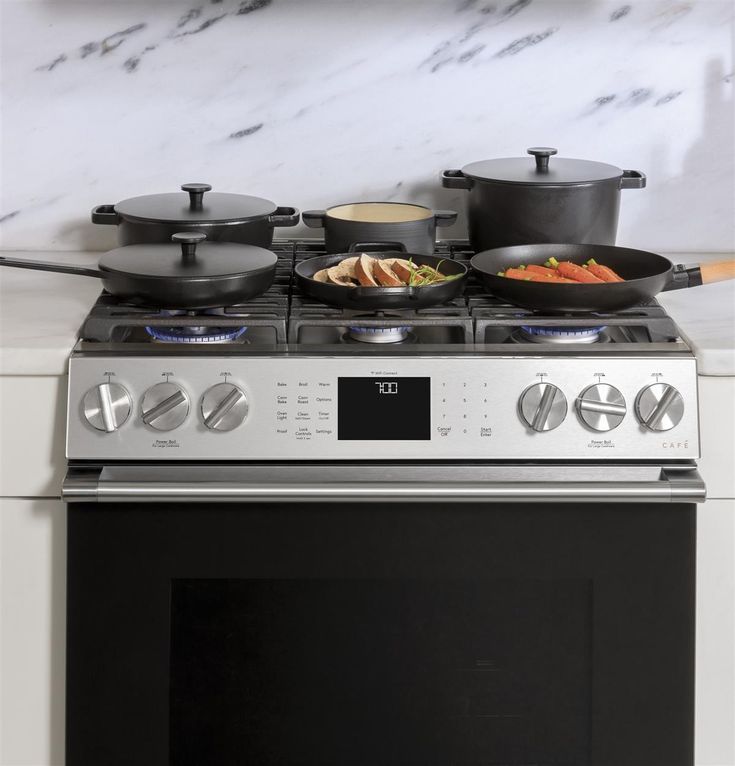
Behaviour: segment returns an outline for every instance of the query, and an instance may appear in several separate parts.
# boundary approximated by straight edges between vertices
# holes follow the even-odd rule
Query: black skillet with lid
[[[113,205],[99,205],[92,210],[92,223],[118,226],[118,237],[121,245],[169,242],[172,234],[184,231],[204,232],[209,242],[235,242],[268,248],[272,243],[274,226],[295,226],[299,220],[299,211],[292,207],[278,207],[268,199],[241,194],[213,192],[211,185],[202,183],[188,183],[181,186],[180,192],[147,195],[129,198]]]
[[[6,266],[100,278],[106,291],[124,300],[157,308],[198,310],[239,304],[264,292],[273,283],[277,258],[272,252],[255,246],[230,243],[206,243],[204,234],[195,232],[183,232],[172,235],[170,244],[132,245],[111,250],[100,258],[97,268],[11,258],[0,256],[0,266]]]

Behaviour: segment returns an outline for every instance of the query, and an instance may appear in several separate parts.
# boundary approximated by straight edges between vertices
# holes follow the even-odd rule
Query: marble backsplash
[[[733,4],[727,0],[192,0],[188,3],[159,0],[2,0],[2,121],[0,246],[5,249],[102,249],[114,245],[114,230],[90,225],[89,209],[134,195],[175,190],[185,181],[205,181],[218,190],[250,193],[304,209],[363,199],[409,200],[442,208],[464,208],[464,193],[441,189],[440,170],[491,157],[520,156],[529,145],[556,145],[561,155],[594,159],[647,173],[648,188],[624,193],[618,242],[626,245],[670,251],[732,250],[734,246]],[[462,237],[463,219],[448,234]]]

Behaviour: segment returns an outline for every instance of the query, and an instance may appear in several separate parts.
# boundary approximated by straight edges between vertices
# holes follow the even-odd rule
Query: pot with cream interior
[[[384,202],[361,202],[337,205],[324,210],[313,210],[302,212],[302,221],[311,228],[323,228],[327,253],[347,252],[353,244],[360,242],[397,242],[404,246],[406,251],[428,255],[434,253],[436,238],[436,228],[450,226],[456,221],[457,215],[456,211],[442,210],[436,211],[424,206],[408,203]]]

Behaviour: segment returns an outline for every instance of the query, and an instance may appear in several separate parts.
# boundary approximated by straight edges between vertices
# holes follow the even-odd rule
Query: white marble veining
[[[188,3],[159,0],[2,0],[2,196],[0,206],[0,245],[5,249],[102,249],[114,245],[114,230],[89,224],[90,207],[140,194],[177,189],[183,181],[204,181],[223,191],[243,191],[304,209],[361,199],[413,200],[444,208],[464,205],[463,193],[440,188],[439,171],[483,158],[521,155],[529,145],[557,145],[561,154],[599,160],[647,173],[648,189],[624,192],[619,243],[652,250],[733,250],[733,198],[732,3],[726,0],[192,0]],[[462,222],[449,235],[462,235]]]
[[[96,279],[19,269],[0,269],[0,375],[62,375],[66,371],[68,356],[77,338],[77,332],[100,290],[100,285]],[[699,375],[735,376],[735,281],[721,283],[661,294],[658,298],[677,323],[697,357]],[[96,263],[99,254],[87,252],[3,252],[3,255],[90,265]],[[677,263],[703,263],[721,260],[722,254],[684,254],[672,257]]]

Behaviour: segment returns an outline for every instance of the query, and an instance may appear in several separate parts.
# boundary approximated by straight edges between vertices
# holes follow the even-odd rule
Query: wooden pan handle
[[[701,264],[700,268],[702,283],[705,284],[728,280],[735,279],[735,259],[731,259],[707,264]]]

